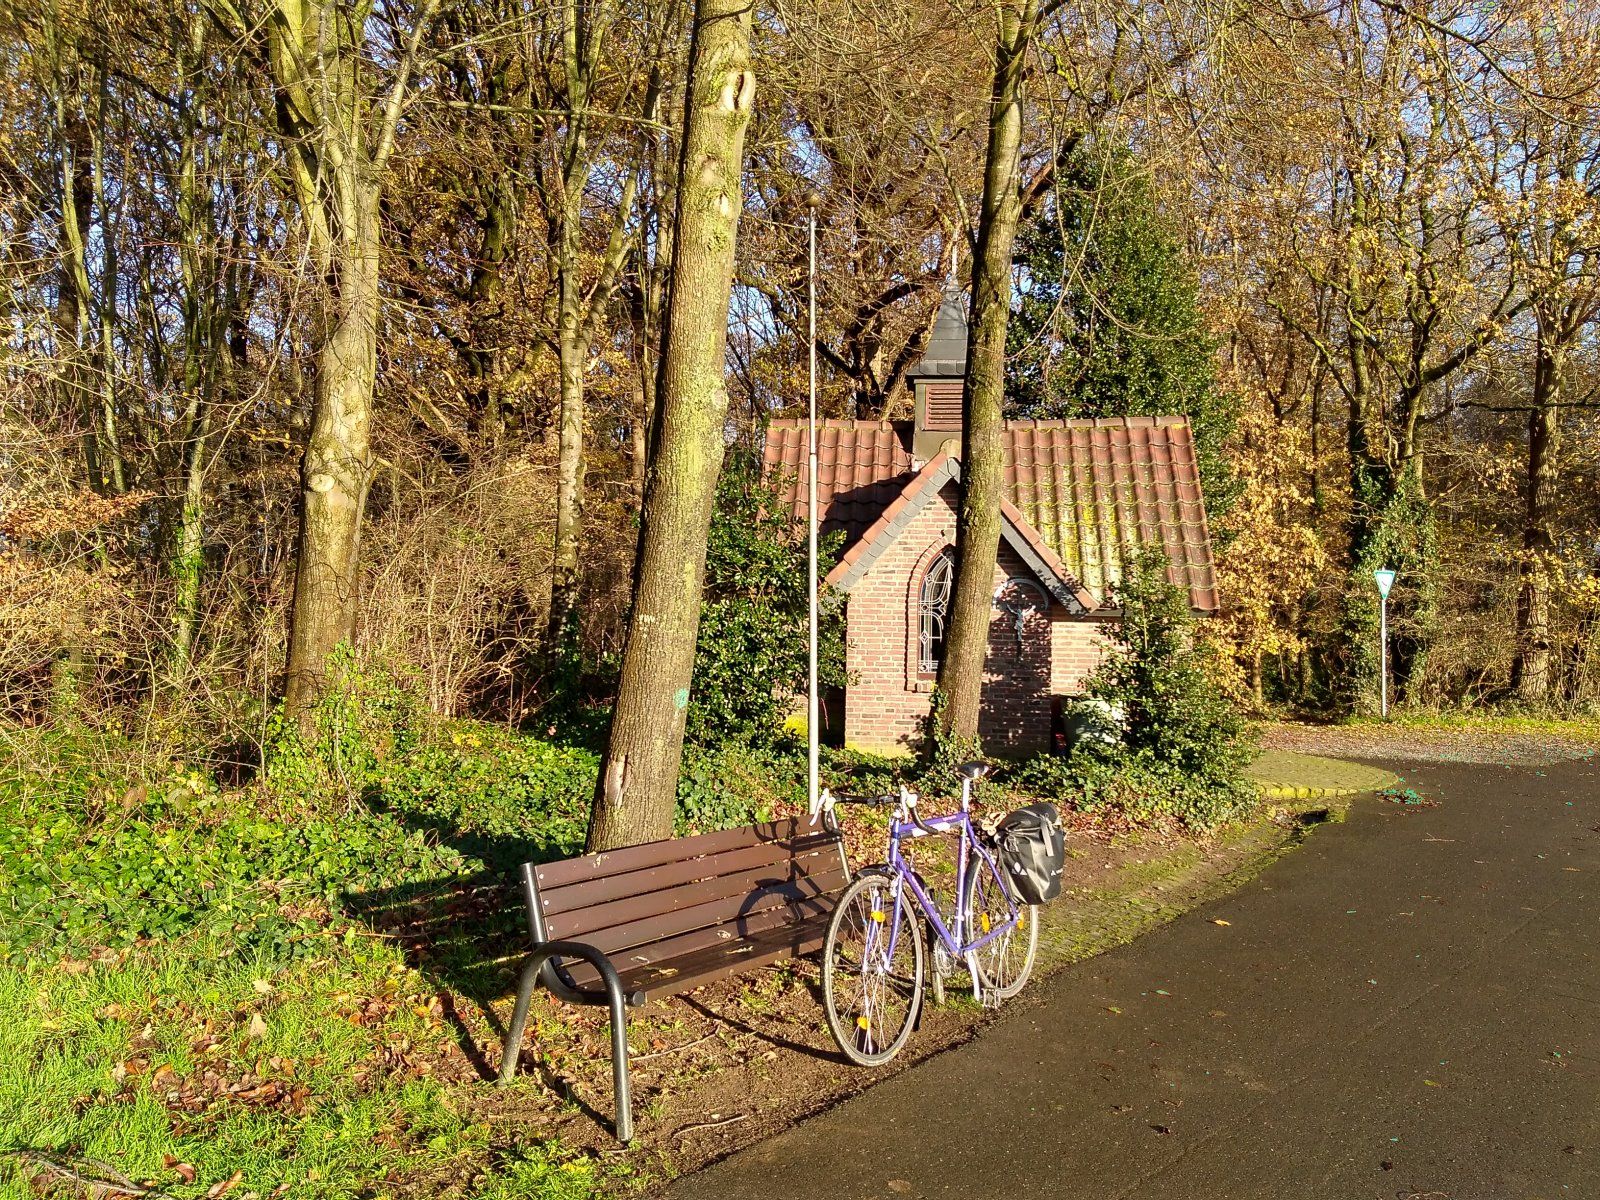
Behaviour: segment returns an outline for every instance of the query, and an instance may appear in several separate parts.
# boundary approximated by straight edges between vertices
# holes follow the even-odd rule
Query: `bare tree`
[[[360,539],[372,467],[370,436],[380,313],[380,200],[414,64],[437,0],[421,0],[404,34],[393,10],[385,10],[387,42],[399,48],[389,84],[381,95],[370,76],[369,59],[379,52],[373,27],[375,0],[281,0],[248,22],[237,8],[223,10],[232,28],[242,34],[264,28],[265,55],[275,85],[278,132],[286,144],[287,169],[306,235],[308,265],[322,283],[311,324],[315,366],[312,412],[301,470],[301,510],[287,668],[286,711],[301,722],[323,694],[328,661],[338,645],[353,638],[358,608]]]

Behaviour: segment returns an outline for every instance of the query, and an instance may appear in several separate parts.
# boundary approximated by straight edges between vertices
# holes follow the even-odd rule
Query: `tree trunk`
[[[204,456],[211,408],[197,399],[193,416],[192,431],[183,449],[182,464],[184,490],[172,566],[175,581],[174,620],[171,672],[174,683],[180,683],[189,668],[199,622],[203,557],[204,482]]]
[[[975,256],[963,404],[961,504],[956,537],[957,567],[950,608],[949,628],[938,684],[946,699],[940,716],[945,734],[969,740],[977,736],[985,657],[992,614],[992,586],[1001,532],[1001,504],[1004,484],[1003,423],[1006,336],[1011,304],[1012,249],[1020,213],[1018,183],[1022,122],[1022,85],[1026,61],[1038,20],[1038,0],[1009,0],[1002,11],[991,105],[984,189]]]
[[[550,629],[552,647],[559,652],[574,634],[573,621],[581,584],[580,555],[586,466],[585,449],[586,419],[585,370],[597,323],[610,300],[633,238],[631,222],[640,169],[637,165],[623,186],[599,270],[586,299],[583,285],[582,232],[583,196],[593,169],[587,151],[588,109],[607,34],[616,13],[605,0],[588,0],[587,6],[568,0],[563,16],[566,69],[567,133],[562,149],[563,166],[559,221],[554,249],[559,291],[558,346],[561,403],[559,420],[557,502]],[[644,108],[652,113],[659,88],[659,72],[653,72]]]
[[[567,109],[556,242],[553,247],[559,293],[558,340],[560,394],[555,536],[549,628],[552,647],[558,654],[568,638],[579,586],[579,539],[582,521],[585,422],[584,370],[587,348],[582,337],[583,311],[581,246],[583,194],[590,175],[586,149],[589,66],[597,61],[599,46],[589,46],[583,32],[605,22],[607,13],[582,13],[582,0],[566,0],[562,15]]]
[[[354,222],[336,251],[337,293],[331,297],[326,331],[316,356],[312,419],[301,467],[302,497],[285,700],[287,713],[302,721],[323,694],[328,661],[341,642],[353,640],[357,610],[360,537],[372,463],[369,440],[379,307],[377,188],[368,187],[352,199]]]
[[[742,150],[756,83],[750,63],[751,8],[741,0],[698,0],[694,17],[676,220],[676,263],[665,333],[659,439],[648,479],[638,558],[638,578],[607,751],[601,767],[588,842],[591,851],[670,836],[699,618],[707,539],[722,458],[728,398],[725,377],[727,326],[741,194]]]
[[[1543,704],[1550,696],[1552,677],[1549,570],[1556,552],[1553,509],[1557,491],[1560,415],[1555,402],[1560,390],[1560,363],[1541,335],[1536,350],[1533,409],[1529,416],[1529,435],[1521,561],[1519,565],[1520,585],[1516,614],[1516,651],[1511,673],[1511,689],[1518,699],[1529,704]]]
[[[572,631],[570,625],[577,602],[580,579],[579,542],[582,524],[586,411],[584,387],[585,347],[579,331],[581,298],[579,292],[577,241],[574,229],[570,266],[561,272],[561,303],[559,345],[560,400],[555,535],[551,605],[549,624],[552,648],[558,652]],[[577,212],[571,214],[576,227]]]
[[[339,644],[353,638],[357,612],[360,537],[372,463],[369,439],[380,309],[379,262],[381,184],[419,42],[432,17],[435,0],[421,0],[383,103],[375,103],[366,74],[369,0],[351,4],[326,0],[279,0],[266,23],[267,56],[274,79],[278,125],[319,283],[313,327],[316,360],[311,420],[301,466],[302,496],[286,676],[285,712],[304,729],[324,693],[329,659]]]

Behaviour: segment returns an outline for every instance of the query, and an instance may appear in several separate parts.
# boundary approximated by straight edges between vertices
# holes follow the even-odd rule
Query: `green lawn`
[[[578,1197],[592,1194],[608,1169],[547,1139],[535,1127],[493,1128],[471,1112],[485,1085],[463,1056],[445,1006],[456,988],[470,1007],[497,997],[507,979],[492,950],[514,951],[520,943],[506,889],[477,887],[490,853],[522,854],[550,830],[582,832],[563,811],[583,789],[564,781],[572,759],[538,742],[496,756],[498,789],[483,784],[447,740],[428,776],[402,763],[362,805],[285,806],[263,788],[223,795],[202,775],[103,736],[60,737],[7,730],[0,779],[0,1167],[0,1198],[86,1194],[69,1174],[154,1187],[172,1197],[203,1197],[222,1185],[233,1196],[377,1197],[386,1196]],[[427,780],[467,778],[481,800],[475,823],[450,812],[461,793]],[[428,940],[426,973],[408,964],[409,930]],[[512,828],[517,805],[530,828]]]

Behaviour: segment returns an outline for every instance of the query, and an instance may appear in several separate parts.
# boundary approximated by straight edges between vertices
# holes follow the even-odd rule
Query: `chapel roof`
[[[1192,436],[1187,419],[1178,415],[1067,420],[1012,420],[1004,423],[1005,502],[1014,517],[1018,536],[1046,551],[1064,579],[1086,591],[1090,607],[1105,606],[1128,551],[1148,547],[1162,550],[1168,561],[1168,579],[1187,590],[1192,608],[1210,614],[1220,606]],[[859,544],[889,509],[932,463],[913,461],[911,422],[827,420],[818,424],[818,490],[823,532],[843,531],[846,559],[862,557]],[[805,520],[807,489],[807,433],[804,419],[774,419],[768,427],[763,470],[796,521]]]

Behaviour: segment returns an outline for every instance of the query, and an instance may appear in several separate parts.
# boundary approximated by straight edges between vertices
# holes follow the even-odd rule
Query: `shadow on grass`
[[[397,809],[372,796],[368,801],[375,810],[389,813],[411,830],[423,832],[431,841],[486,864],[480,871],[423,882],[348,894],[344,900],[344,912],[400,947],[407,962],[440,989],[444,1020],[453,1028],[460,1049],[479,1076],[487,1081],[498,1076],[498,1061],[491,1063],[486,1046],[480,1045],[460,1007],[463,1001],[476,1009],[498,1043],[506,1031],[492,1004],[514,992],[519,964],[529,945],[525,913],[515,873],[520,863],[556,860],[574,852],[569,846],[527,837],[500,837],[459,829],[444,821]],[[571,1089],[546,1080],[553,1090],[570,1097]]]

